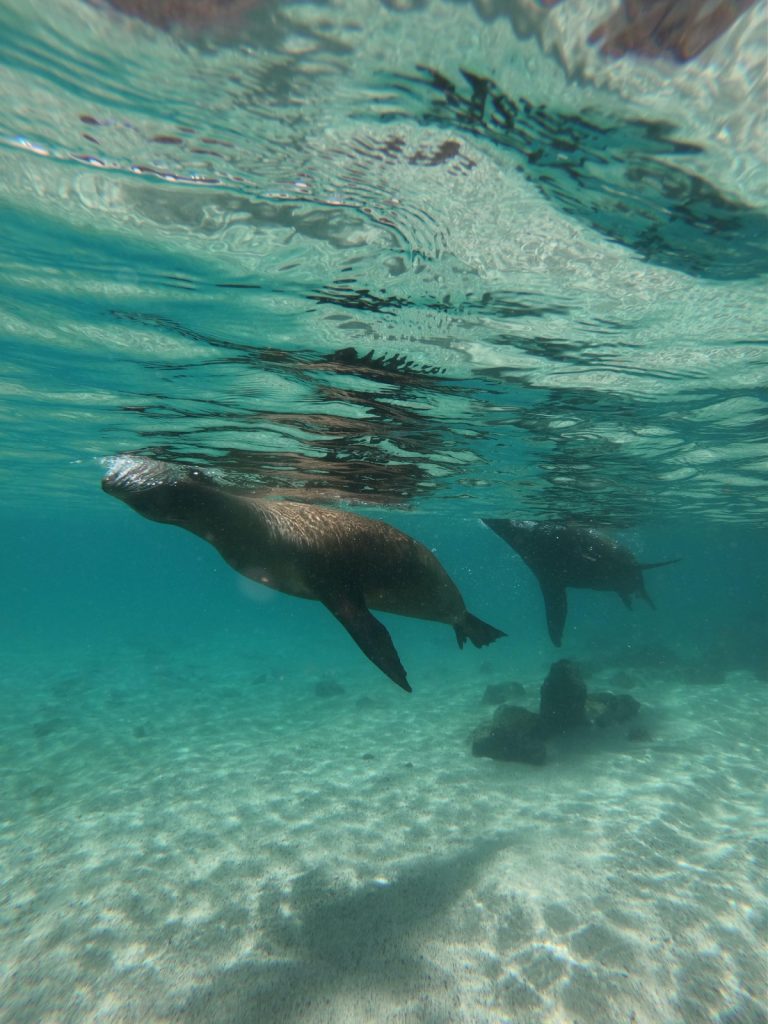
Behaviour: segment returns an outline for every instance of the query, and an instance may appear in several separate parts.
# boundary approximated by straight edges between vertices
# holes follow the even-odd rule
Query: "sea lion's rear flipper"
[[[552,641],[557,647],[561,646],[563,632],[567,615],[567,597],[565,587],[560,583],[548,580],[537,574],[545,604],[546,615],[549,634]]]
[[[677,558],[655,563],[639,563],[638,568],[641,573],[646,570],[659,568],[678,563],[681,559]],[[638,596],[644,600],[651,608],[655,610],[655,605],[645,589],[644,583],[641,575],[639,585],[636,592]],[[625,601],[629,608],[629,602]]]
[[[412,690],[390,635],[386,628],[370,613],[361,596],[345,593],[339,593],[323,596],[321,601],[344,627],[366,656],[394,682],[408,692]]]
[[[467,611],[462,622],[454,627],[455,632],[459,647],[462,648],[468,638],[476,648],[483,647],[506,635],[505,633],[486,623]]]

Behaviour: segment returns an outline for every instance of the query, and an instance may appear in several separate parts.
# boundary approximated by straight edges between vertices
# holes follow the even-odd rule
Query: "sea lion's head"
[[[165,462],[146,457],[130,456],[121,456],[107,460],[108,471],[102,480],[102,488],[106,493],[123,501],[140,514],[149,519],[165,523],[184,525],[199,503],[202,495],[206,490],[216,486],[215,481],[203,471],[193,466]]]

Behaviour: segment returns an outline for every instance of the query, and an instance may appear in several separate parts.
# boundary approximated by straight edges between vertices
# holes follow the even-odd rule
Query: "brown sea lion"
[[[145,458],[123,457],[113,460],[101,487],[150,520],[181,526],[212,544],[230,566],[246,577],[281,592],[322,602],[344,627],[369,659],[396,683],[410,693],[411,688],[387,628],[372,615],[369,608],[453,625],[460,648],[468,638],[478,648],[506,635],[467,612],[460,593],[435,556],[422,544],[384,522],[335,509],[313,506],[292,501],[271,501],[252,493],[227,489],[198,468]]]

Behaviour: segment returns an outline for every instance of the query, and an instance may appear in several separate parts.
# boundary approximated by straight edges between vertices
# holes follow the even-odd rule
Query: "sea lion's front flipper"
[[[560,647],[567,614],[567,597],[565,587],[558,582],[551,581],[537,574],[545,604],[547,623],[550,637],[555,646]]]
[[[322,602],[344,627],[366,656],[394,682],[408,692],[412,690],[390,635],[386,628],[370,613],[361,596],[343,592],[323,595]]]

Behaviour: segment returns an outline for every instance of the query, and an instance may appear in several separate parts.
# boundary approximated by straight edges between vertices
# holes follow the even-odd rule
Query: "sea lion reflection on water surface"
[[[459,591],[434,555],[421,543],[381,521],[338,510],[289,501],[270,501],[248,492],[225,489],[200,469],[143,458],[123,457],[114,460],[102,482],[103,489],[148,519],[181,527],[211,543],[231,567],[248,578],[289,595],[320,601],[330,610],[370,660],[404,690],[412,690],[387,629],[371,613],[369,608],[452,625],[461,648],[468,639],[478,648],[506,635],[467,612]]]

